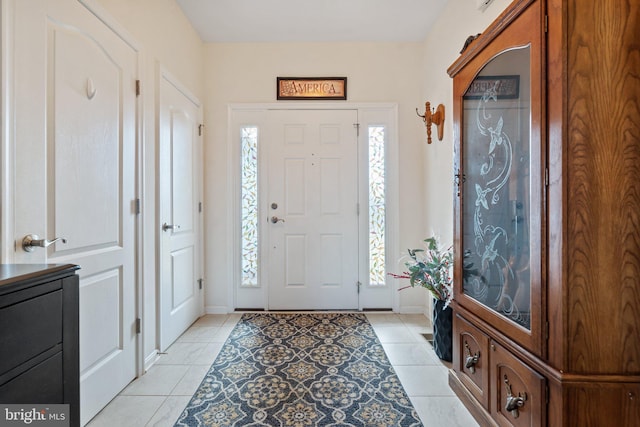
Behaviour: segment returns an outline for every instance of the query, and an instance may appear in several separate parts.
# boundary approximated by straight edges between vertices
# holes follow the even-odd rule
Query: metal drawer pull
[[[507,397],[506,401],[505,410],[510,412],[514,418],[519,418],[519,413],[518,408],[523,407],[527,398],[526,392],[522,393],[518,393],[518,396],[514,396],[512,392],[511,386],[509,382],[506,373],[504,376],[504,383],[506,384],[507,392]]]
[[[478,362],[480,357],[480,353],[479,351],[474,355],[471,354],[471,350],[467,342],[465,341],[466,354],[467,354],[465,361],[465,368],[467,368],[471,374],[475,374],[476,368],[475,370],[475,366]]]

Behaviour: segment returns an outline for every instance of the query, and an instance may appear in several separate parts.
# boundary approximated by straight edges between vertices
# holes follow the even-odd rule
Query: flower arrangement
[[[409,279],[411,287],[419,286],[427,289],[431,292],[435,299],[440,300],[445,302],[444,309],[448,306],[453,297],[453,282],[452,278],[453,256],[452,246],[446,249],[442,249],[439,245],[436,237],[431,237],[424,240],[426,244],[426,249],[408,249],[408,254],[411,259],[404,263],[408,270],[402,274],[397,274],[389,273],[392,277],[400,279]],[[409,286],[398,289],[400,290],[408,288]]]

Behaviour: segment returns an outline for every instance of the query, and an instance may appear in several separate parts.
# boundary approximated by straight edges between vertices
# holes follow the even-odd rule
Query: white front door
[[[14,81],[12,99],[14,170],[15,205],[13,209],[15,249],[14,260],[19,263],[73,263],[80,265],[80,326],[81,423],[86,423],[136,376],[135,255],[136,93],[137,53],[76,0],[18,0],[13,2],[13,52],[10,65]],[[66,245],[59,241],[47,247],[27,252],[20,247],[24,236],[34,234],[45,239],[66,238]]]
[[[358,309],[358,166],[357,110],[272,110],[267,113],[266,148],[268,180],[261,198],[265,204],[267,245],[268,309]]]
[[[200,128],[200,110],[198,102],[170,76],[162,71],[160,86],[160,126],[159,163],[160,217],[159,224],[160,260],[160,350],[164,351],[170,345],[203,313],[200,264],[200,183],[202,158]]]

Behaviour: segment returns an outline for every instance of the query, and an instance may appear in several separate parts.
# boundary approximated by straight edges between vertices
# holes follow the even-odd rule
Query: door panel
[[[136,147],[135,119],[136,115],[135,83],[137,71],[137,53],[78,2],[55,0],[21,0],[13,3],[14,19],[13,27],[15,51],[29,53],[15,56],[12,70],[15,83],[14,135],[15,143],[15,261],[19,263],[72,263],[80,265],[80,314],[81,423],[86,423],[135,377],[135,213],[132,208],[135,199]],[[26,234],[37,234],[42,238],[65,237],[68,243],[58,242],[46,249],[37,247],[32,253],[23,251],[20,244]]]
[[[353,110],[275,110],[269,112],[266,142],[268,147],[268,179],[264,181],[269,183],[266,195],[267,205],[274,203],[279,207],[269,209],[269,219],[273,216],[282,220],[274,223],[271,219],[266,227],[269,244],[269,264],[268,272],[270,309],[358,309],[358,214],[357,137],[354,125],[357,121],[357,112]]]
[[[93,342],[92,346],[84,348],[80,355],[80,370],[85,372],[116,355],[122,346],[123,337],[120,317],[119,313],[120,309],[119,298],[122,293],[122,278],[118,270],[111,270],[83,278],[82,291],[80,298],[80,304],[83,308],[80,317],[80,324],[84,326],[80,330],[80,342]],[[101,337],[100,341],[93,339],[92,334],[97,334]]]
[[[49,132],[53,132],[48,148],[49,178],[54,180],[53,185],[48,185],[49,201],[49,229],[57,236],[56,230],[64,230],[68,242],[66,246],[57,245],[58,249],[79,253],[94,249],[121,246],[120,228],[122,211],[119,189],[122,185],[121,142],[119,138],[120,123],[119,116],[122,109],[123,91],[119,65],[106,55],[88,34],[67,31],[57,25],[51,25],[50,53],[54,59],[54,64],[49,69],[53,96],[49,97]]]
[[[160,168],[160,224],[165,225],[159,230],[160,252],[159,258],[160,266],[160,349],[164,352],[202,313],[202,297],[198,282],[201,277],[199,232],[200,228],[199,205],[200,195],[201,157],[201,143],[199,134],[200,108],[197,102],[171,77],[163,72],[160,85],[160,144],[159,148]]]

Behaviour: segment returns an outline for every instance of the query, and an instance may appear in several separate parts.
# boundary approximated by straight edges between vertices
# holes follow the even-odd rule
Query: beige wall
[[[152,362],[157,350],[156,321],[157,294],[156,275],[156,238],[158,227],[156,223],[156,139],[157,119],[156,102],[157,70],[159,65],[163,67],[200,101],[204,98],[204,46],[199,38],[174,0],[83,0],[120,33],[126,33],[128,38],[137,46],[140,54],[140,66],[139,75],[142,85],[142,143],[144,151],[144,164],[142,188],[142,210],[144,229],[142,233],[143,257],[141,261],[142,277],[142,299],[143,353],[147,365]]]
[[[223,206],[234,202],[231,198],[227,119],[227,106],[231,103],[275,103],[275,81],[277,76],[348,76],[348,101],[353,102],[393,102],[398,104],[400,218],[399,249],[419,247],[426,236],[435,233],[440,235],[443,243],[452,243],[453,174],[452,169],[452,82],[445,70],[457,57],[466,38],[485,29],[509,4],[509,0],[496,0],[483,12],[477,10],[475,1],[450,1],[424,43],[334,43],[330,44],[306,43],[207,44],[205,49],[206,93],[204,102],[207,133],[205,148],[205,202],[208,207],[205,217],[207,283],[206,306],[209,311],[224,311],[231,298],[227,285],[231,280],[231,234],[232,218]],[[417,106],[422,114],[427,99],[433,104],[444,103],[447,113],[444,139],[427,146],[424,124],[414,115]],[[400,293],[400,309],[422,305],[428,310],[428,294],[418,288]]]
[[[232,203],[228,163],[227,106],[231,103],[275,103],[275,80],[277,76],[348,76],[349,102],[392,102],[398,104],[400,229],[399,249],[419,246],[424,237],[434,232],[440,235],[443,242],[450,242],[452,235],[452,83],[445,70],[456,59],[466,36],[482,31],[510,2],[506,0],[497,0],[484,12],[477,11],[473,0],[449,2],[424,43],[308,43],[202,44],[174,0],[85,0],[102,7],[139,47],[141,55],[141,75],[143,83],[143,135],[145,151],[144,190],[145,231],[144,236],[143,284],[145,337],[144,356],[152,354],[156,347],[155,322],[156,311],[155,220],[155,107],[156,67],[158,62],[205,104],[205,242],[206,306],[209,311],[225,311],[230,298],[227,285],[230,280],[230,230],[232,223],[227,206]],[[426,99],[434,105],[443,102],[447,111],[444,140],[426,146],[423,123],[414,115],[416,106],[422,112]],[[400,294],[400,307],[416,306],[416,300],[428,305],[426,295],[422,290],[407,290]]]
[[[400,221],[399,243],[401,248],[414,245],[420,242],[424,225],[424,197],[422,159],[424,155],[423,128],[414,111],[421,103],[421,73],[423,50],[422,43],[286,43],[272,44],[268,43],[242,44],[206,44],[206,73],[205,122],[207,126],[205,148],[205,203],[207,207],[205,216],[207,283],[206,306],[209,311],[225,311],[231,297],[228,293],[228,284],[232,279],[230,269],[232,253],[228,250],[232,245],[230,231],[233,223],[227,208],[233,203],[230,185],[229,151],[227,130],[227,106],[231,103],[276,103],[276,76],[346,76],[348,80],[348,102],[390,102],[398,104],[398,140],[400,165],[399,186],[403,190],[400,195]],[[408,291],[400,296],[400,306],[415,305]]]
[[[144,60],[144,68],[154,72],[156,61],[160,63],[178,80],[196,96],[202,96],[204,84],[203,44],[198,35],[192,27],[175,0],[81,0],[90,3],[98,3],[110,15],[132,36],[134,41],[139,43]]]
[[[428,232],[440,235],[442,244],[451,244],[453,235],[453,123],[452,119],[453,107],[453,89],[452,80],[445,71],[457,59],[467,37],[482,32],[512,2],[508,0],[496,0],[483,12],[476,9],[474,0],[463,1],[453,0],[446,5],[440,17],[428,35],[424,45],[424,58],[422,79],[424,101],[430,100],[431,105],[444,104],[446,113],[445,128],[443,141],[436,141],[426,149],[425,166],[425,188],[426,192],[425,221]]]
[[[141,54],[141,73],[143,84],[145,168],[144,174],[145,246],[143,263],[144,293],[145,355],[151,354],[155,348],[155,301],[155,217],[148,214],[155,211],[155,68],[159,62],[205,105],[205,242],[206,306],[209,311],[223,311],[229,308],[230,256],[232,219],[227,208],[231,203],[227,118],[227,106],[231,103],[275,103],[275,80],[277,76],[348,76],[348,102],[392,102],[398,104],[400,223],[399,248],[417,247],[424,237],[433,232],[441,236],[443,243],[452,241],[452,83],[445,70],[456,59],[466,36],[482,31],[511,1],[495,0],[485,12],[478,11],[473,0],[449,2],[424,43],[308,43],[202,44],[174,0],[85,0],[103,8],[138,43]],[[426,146],[423,123],[414,115],[416,106],[422,112],[426,99],[434,105],[444,103],[447,113],[444,140]],[[416,306],[416,300],[428,305],[426,295],[422,290],[407,290],[400,294],[400,307]]]
[[[476,9],[476,0],[451,0],[445,7],[440,16],[428,34],[424,44],[421,80],[422,84],[423,102],[430,101],[434,107],[441,103],[445,106],[445,117],[444,136],[442,142],[435,139],[431,145],[426,148],[423,162],[425,199],[424,214],[424,228],[429,235],[436,234],[443,245],[453,244],[453,173],[453,128],[452,113],[453,83],[445,70],[457,59],[467,37],[482,32],[510,4],[512,0],[496,0],[483,11]],[[430,305],[430,299],[426,306]],[[429,307],[424,311],[430,311]]]

